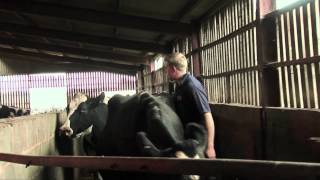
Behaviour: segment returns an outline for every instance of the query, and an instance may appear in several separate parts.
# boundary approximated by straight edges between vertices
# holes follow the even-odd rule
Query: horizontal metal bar
[[[167,158],[133,157],[96,156],[37,156],[0,153],[0,160],[10,162],[29,165],[54,166],[80,168],[95,169],[102,169],[118,171],[127,171],[148,172],[170,174],[187,174],[210,175],[224,174],[245,175],[250,175],[279,177],[286,176],[284,177],[303,176],[320,176],[320,163],[309,163],[297,162],[275,161],[250,160],[236,159],[218,159],[214,160],[204,159],[185,159]]]

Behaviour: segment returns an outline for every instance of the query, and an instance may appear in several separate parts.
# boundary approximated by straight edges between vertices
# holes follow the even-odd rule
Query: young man
[[[215,130],[213,118],[211,112],[208,101],[208,98],[203,86],[196,78],[187,73],[187,59],[183,54],[179,53],[174,53],[167,56],[165,60],[167,65],[167,72],[170,79],[176,81],[176,87],[174,95],[174,99],[176,110],[178,115],[181,119],[184,126],[190,122],[195,122],[203,125],[206,127],[208,135],[208,139],[206,152],[205,152],[208,158],[215,159],[216,155],[214,147],[214,138]]]

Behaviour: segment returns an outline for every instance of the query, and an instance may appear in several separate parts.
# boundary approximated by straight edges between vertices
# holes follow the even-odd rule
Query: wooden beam
[[[48,29],[44,28],[38,28],[33,26],[21,25],[9,23],[0,23],[0,31],[13,33],[24,34],[41,37],[51,38],[69,41],[92,44],[100,45],[104,46],[121,48],[138,50],[150,52],[166,53],[170,52],[170,48],[166,45],[136,41],[113,38],[102,36],[97,36],[78,33]]]
[[[292,61],[283,61],[279,62],[275,60],[275,61],[265,64],[266,67],[271,67],[275,69],[279,67],[287,67],[291,66],[308,64],[319,63],[320,61],[320,56],[312,56],[314,57],[303,58]]]
[[[25,164],[27,168],[31,165],[67,167],[93,169],[103,169],[117,171],[124,171],[147,172],[167,174],[185,174],[208,175],[226,174],[231,175],[242,175],[264,177],[311,177],[320,175],[320,163],[307,163],[297,162],[275,161],[250,160],[236,159],[218,159],[214,160],[204,159],[186,159],[168,158],[134,157],[97,156],[40,156],[24,155],[4,153],[0,153],[0,160],[14,163]]]
[[[19,40],[6,38],[0,38],[0,44],[12,46],[16,46],[35,49],[40,50],[52,51],[57,52],[66,53],[83,56],[87,56],[96,58],[100,58],[108,60],[112,60],[116,62],[120,62],[123,61],[127,63],[145,63],[146,60],[145,57],[139,56],[128,55],[119,53],[103,51],[91,50],[83,48],[68,47],[68,46],[53,45],[45,43],[41,43],[23,40]]]
[[[116,13],[104,12],[94,10],[79,8],[62,6],[57,4],[48,3],[32,2],[23,2],[14,0],[12,1],[0,1],[0,9],[8,11],[17,11],[21,13],[28,14],[44,16],[66,19],[76,21],[80,21],[121,27],[137,29],[147,31],[152,31],[162,33],[178,35],[187,35],[192,32],[192,28],[191,24],[150,18],[144,17],[134,16]]]
[[[13,49],[0,48],[0,54],[13,55],[18,55],[30,57],[35,58],[43,62],[55,64],[63,64],[68,65],[77,64],[89,66],[104,67],[106,67],[106,69],[114,69],[128,71],[133,72],[137,72],[138,68],[138,66],[122,64],[121,64],[99,61],[88,59],[84,59],[69,57],[53,55],[37,53],[19,50]]]
[[[257,21],[254,21],[238,29],[223,37],[217,40],[202,47],[195,50],[204,50],[212,47],[222,43],[222,42],[226,42],[226,41],[235,37],[240,34],[244,33],[244,32],[249,30],[252,29],[252,28],[257,26]]]

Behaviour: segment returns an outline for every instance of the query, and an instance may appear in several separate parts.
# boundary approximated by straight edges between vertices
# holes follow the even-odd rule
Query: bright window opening
[[[288,6],[299,1],[303,1],[301,0],[275,0],[276,2],[276,9],[280,9]]]

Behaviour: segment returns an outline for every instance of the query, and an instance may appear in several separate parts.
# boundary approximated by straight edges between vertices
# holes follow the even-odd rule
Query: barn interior
[[[0,119],[0,152],[20,154],[45,155],[59,154],[55,144],[56,121],[65,118],[64,109],[75,92],[83,92],[91,96],[97,96],[101,91],[135,93],[146,91],[153,94],[172,93],[175,84],[169,81],[163,64],[164,56],[173,52],[181,52],[187,56],[190,74],[200,79],[207,92],[216,128],[215,143],[218,158],[281,161],[317,163],[320,161],[320,56],[320,0],[298,0],[293,2],[278,0],[134,0],[72,0],[68,1],[52,0],[2,0],[0,4],[0,104],[11,107],[26,109],[33,115]],[[28,167],[0,161],[0,179],[12,178],[41,179],[42,174],[56,174],[52,177],[63,179],[59,167],[53,170],[39,167]],[[301,169],[302,176],[292,176],[293,171],[283,171],[281,178],[298,179],[316,179],[320,177],[320,173],[309,170],[320,166],[317,164]],[[77,173],[69,171],[73,177]],[[242,179],[236,174],[234,178]],[[250,179],[249,172],[245,177]]]

